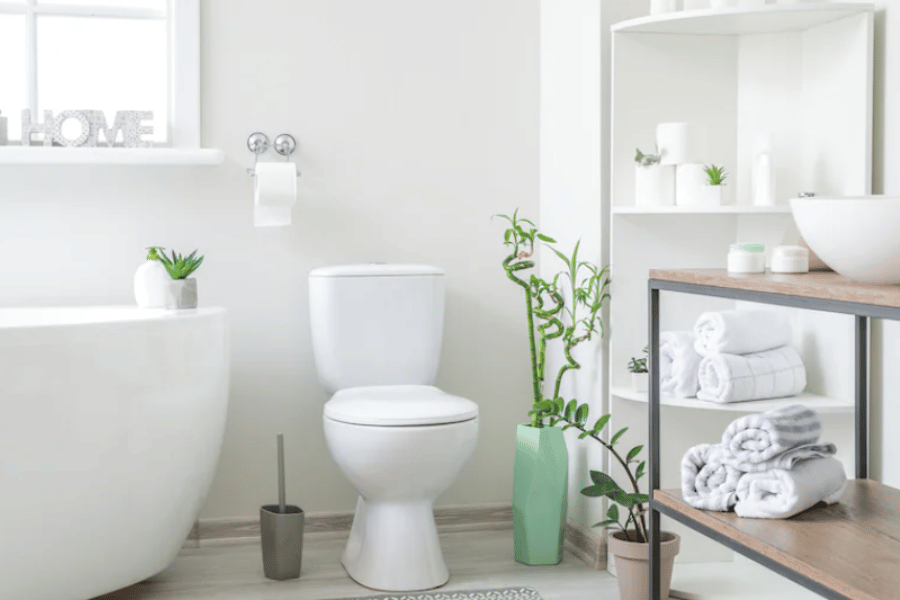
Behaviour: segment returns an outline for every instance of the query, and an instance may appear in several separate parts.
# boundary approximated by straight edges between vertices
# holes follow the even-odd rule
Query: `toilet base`
[[[449,579],[449,572],[443,558],[433,512],[432,500],[411,501],[399,503],[365,501],[360,495],[358,501],[350,536],[341,562],[352,579],[363,586],[380,591],[401,592],[421,591],[443,586]]]

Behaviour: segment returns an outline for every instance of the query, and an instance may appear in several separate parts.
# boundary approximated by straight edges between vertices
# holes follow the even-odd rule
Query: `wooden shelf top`
[[[778,294],[824,300],[847,302],[900,309],[900,286],[867,284],[856,282],[831,271],[796,275],[776,274],[768,272],[764,274],[732,274],[722,269],[698,269],[670,270],[650,270],[650,279],[757,292]]]
[[[841,502],[827,507],[814,508],[787,520],[753,519],[739,518],[735,514],[696,510],[685,503],[679,490],[661,490],[654,493],[654,502],[679,513],[776,562],[788,570],[814,580],[852,600],[896,600],[900,594],[900,491],[870,480],[851,480]]]

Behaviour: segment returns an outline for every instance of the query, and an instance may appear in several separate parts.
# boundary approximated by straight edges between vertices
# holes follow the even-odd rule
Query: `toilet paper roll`
[[[285,226],[291,224],[291,207],[296,203],[297,195],[297,178],[296,165],[290,162],[282,163],[269,162],[257,164],[255,170],[255,181],[254,220],[257,227]]]
[[[709,179],[705,171],[705,166],[702,164],[684,164],[676,166],[676,205],[681,206],[696,206],[705,204],[704,189],[708,186]]]
[[[677,123],[662,123],[657,126],[657,144],[661,157],[661,164],[666,165],[694,164],[704,162],[706,150],[706,130],[703,126],[681,122]]]

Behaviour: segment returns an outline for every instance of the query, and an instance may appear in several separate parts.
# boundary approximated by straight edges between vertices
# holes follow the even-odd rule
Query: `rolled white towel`
[[[812,507],[820,502],[832,504],[838,501],[843,492],[847,480],[842,464],[834,458],[817,458],[799,462],[791,469],[772,469],[764,472],[743,474],[737,485],[737,502],[734,510],[740,517],[782,519],[788,518]]]
[[[661,390],[679,397],[686,398],[695,397],[699,389],[698,371],[701,357],[694,348],[695,334],[689,331],[679,331],[675,332],[663,332],[660,336],[660,362]]]
[[[825,444],[808,444],[787,450],[763,462],[742,461],[732,456],[727,463],[742,472],[748,473],[753,472],[761,472],[773,469],[783,469],[788,470],[801,461],[817,458],[826,458],[834,456],[837,450],[834,444],[829,443]]]
[[[734,459],[740,463],[764,463],[791,449],[817,443],[822,430],[822,424],[819,416],[812,408],[799,404],[795,404],[763,413],[747,415],[737,419],[728,426],[723,434],[722,445]]]
[[[692,507],[703,510],[728,511],[734,507],[736,500],[736,491],[741,472],[728,464],[728,453],[721,444],[703,444],[688,449],[681,462],[682,492],[685,501]]]
[[[790,344],[792,340],[792,332],[789,320],[780,312],[765,310],[731,310],[716,312],[708,312],[701,315],[696,324],[694,330],[696,336],[695,349],[702,357],[720,353],[731,354],[750,354],[778,348]]]
[[[699,369],[699,379],[700,389],[697,395],[698,399],[719,403],[729,403],[794,396],[802,392],[807,385],[806,370],[799,355],[790,345],[781,348],[748,355],[720,354],[708,356],[701,361]]]

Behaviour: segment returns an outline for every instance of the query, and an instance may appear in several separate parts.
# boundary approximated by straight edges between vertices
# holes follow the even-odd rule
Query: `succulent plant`
[[[720,167],[712,164],[705,167],[704,170],[708,176],[710,185],[724,185],[725,180],[727,177],[727,173],[724,166]]]
[[[167,256],[163,247],[149,247],[148,260],[157,260],[161,262],[166,269],[172,279],[178,280],[187,278],[199,268],[204,260],[204,256],[196,257],[197,249],[187,256],[183,256],[173,250],[171,256]]]
[[[631,358],[628,364],[628,369],[630,373],[641,374],[648,373],[648,356],[649,348],[647,346],[642,350],[645,356],[640,358],[634,357]]]
[[[657,153],[658,154],[647,154],[643,153],[640,149],[636,149],[636,154],[635,161],[638,166],[645,167],[660,163],[661,159],[661,155]]]

